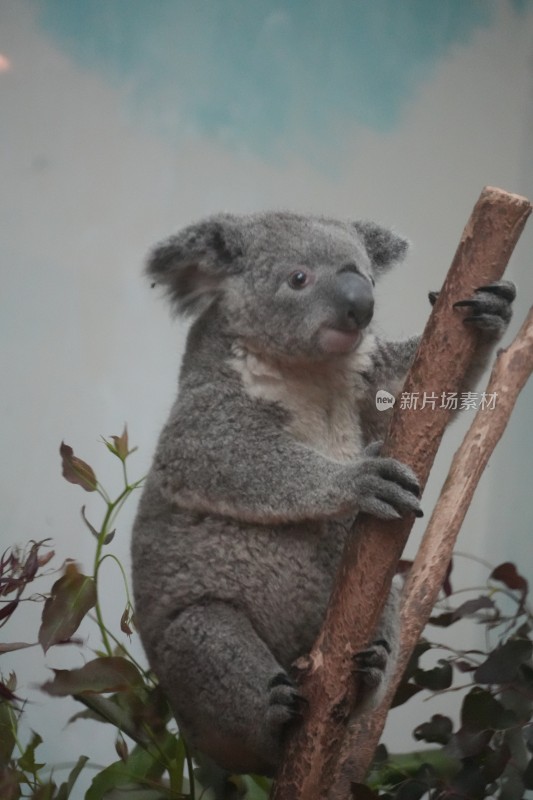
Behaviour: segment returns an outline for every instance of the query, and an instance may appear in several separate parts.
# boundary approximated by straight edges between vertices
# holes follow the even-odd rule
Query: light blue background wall
[[[138,476],[145,472],[174,391],[184,328],[168,319],[166,309],[140,277],[143,255],[155,241],[208,212],[285,208],[350,217],[371,217],[396,227],[413,241],[412,257],[380,289],[383,331],[394,336],[419,331],[428,315],[427,290],[440,287],[465,221],[483,185],[490,184],[533,197],[533,3],[529,0],[311,0],[197,0],[4,0],[0,7],[0,52],[11,64],[0,72],[1,375],[2,499],[0,518],[2,546],[53,536],[59,562],[74,555],[88,571],[92,564],[93,541],[78,519],[82,502],[96,521],[100,512],[97,501],[61,480],[57,447],[63,438],[93,465],[104,485],[118,486],[118,478],[98,436],[119,433],[126,420],[139,451],[131,465]],[[511,557],[532,578],[532,388],[523,394],[507,433],[480,486],[462,533],[460,549],[496,562]],[[65,762],[85,752],[98,763],[107,760],[110,746],[102,728],[83,721],[64,729],[73,707],[60,701],[49,702],[31,687],[45,679],[47,666],[80,665],[82,656],[72,648],[51,651],[45,662],[37,650],[2,658],[1,671],[18,670],[21,694],[32,698],[30,725],[49,734],[45,758]],[[509,269],[520,288],[514,332],[533,298],[531,259],[533,236],[530,222]],[[398,750],[415,744],[405,733],[439,709],[434,703],[393,712],[388,736]],[[450,431],[423,504],[432,505],[467,418]],[[119,579],[109,568],[106,603],[117,623],[124,603]],[[126,564],[133,506],[123,515],[114,549]],[[468,562],[457,582],[468,586],[486,575]],[[30,607],[15,638],[31,637],[37,623]]]

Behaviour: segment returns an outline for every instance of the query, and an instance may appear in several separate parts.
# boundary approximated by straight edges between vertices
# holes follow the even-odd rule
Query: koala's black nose
[[[350,271],[341,271],[336,277],[335,290],[335,298],[336,312],[340,327],[350,329],[366,327],[372,319],[374,307],[374,298],[372,286],[369,280],[361,275]]]

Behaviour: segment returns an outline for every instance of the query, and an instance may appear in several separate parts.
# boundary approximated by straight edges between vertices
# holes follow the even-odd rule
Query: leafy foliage
[[[95,539],[93,570],[87,575],[75,561],[66,561],[47,594],[25,595],[33,582],[50,576],[53,553],[48,540],[30,542],[25,549],[13,547],[0,558],[0,628],[10,623],[22,600],[43,601],[40,627],[35,642],[12,641],[0,644],[0,655],[39,645],[44,653],[67,642],[85,646],[74,638],[83,620],[95,621],[102,646],[76,669],[56,669],[41,690],[57,698],[69,696],[77,699],[81,710],[69,720],[90,719],[114,727],[116,759],[94,775],[85,800],[192,800],[209,797],[202,785],[202,771],[195,768],[184,741],[175,727],[168,705],[153,675],[136,662],[128,650],[129,639],[135,632],[135,618],[123,566],[107,548],[114,539],[116,518],[124,503],[143,481],[128,481],[128,459],[132,452],[126,427],[122,434],[103,441],[107,450],[119,461],[124,487],[113,500],[100,484],[94,470],[63,442],[60,448],[62,474],[67,481],[101,497],[104,509],[100,526],[91,523],[81,508],[82,523]],[[424,639],[416,646],[392,706],[399,706],[421,692],[444,700],[447,692],[462,689],[464,695],[458,724],[445,714],[435,713],[413,731],[414,740],[433,745],[431,749],[393,756],[381,744],[367,785],[353,787],[358,799],[385,798],[396,800],[479,798],[496,797],[505,800],[520,800],[533,786],[533,662],[532,618],[527,606],[528,582],[509,561],[493,569],[482,592],[453,607],[454,597],[451,580],[451,564],[443,588],[443,600],[429,622],[437,631],[467,619],[485,627],[487,646],[482,650],[455,651]],[[34,731],[25,745],[20,741],[18,726],[22,713],[28,713],[14,674],[0,677],[0,799],[65,800],[75,797],[77,779],[90,760],[82,754],[61,783],[55,781],[59,769],[44,763],[38,756],[43,737]],[[113,559],[124,581],[125,607],[118,624],[123,640],[113,634],[105,622],[99,590],[100,569],[105,558]],[[232,797],[267,800],[271,781],[253,776],[232,776]],[[424,667],[426,655],[444,650],[443,657]]]
[[[438,660],[437,665],[428,669],[419,666],[424,654],[440,647],[424,639],[418,643],[396,694],[394,705],[400,705],[419,692],[430,690],[437,698],[461,687],[464,691],[459,722],[457,728],[448,716],[436,714],[413,730],[415,740],[442,746],[436,749],[400,756],[390,755],[381,747],[366,791],[372,793],[363,796],[415,800],[422,797],[432,800],[468,798],[472,800],[494,797],[504,800],[522,800],[527,789],[533,789],[533,665],[532,617],[527,605],[528,583],[513,564],[507,562],[496,567],[489,575],[485,591],[453,608],[449,608],[431,617],[430,624],[437,627],[448,627],[464,619],[474,620],[485,628],[487,645],[485,650],[452,651],[452,655]],[[451,587],[445,594],[447,598],[453,598]],[[464,675],[471,677],[471,683],[464,683]],[[453,685],[455,679],[460,681],[459,687]]]

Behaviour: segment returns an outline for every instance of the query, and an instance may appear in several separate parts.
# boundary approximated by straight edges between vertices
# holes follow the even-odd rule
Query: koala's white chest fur
[[[345,462],[360,456],[363,446],[357,399],[364,389],[360,372],[368,361],[369,354],[374,342],[372,337],[368,337],[368,341],[348,358],[310,367],[296,365],[286,366],[262,359],[240,347],[236,348],[232,365],[240,375],[245,390],[251,397],[277,403],[289,413],[288,430],[294,438],[325,456],[337,461]]]

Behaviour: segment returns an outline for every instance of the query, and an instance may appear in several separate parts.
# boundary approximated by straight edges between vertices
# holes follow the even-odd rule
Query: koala
[[[375,396],[378,388],[399,394],[420,337],[390,343],[373,331],[375,281],[406,255],[408,244],[403,237],[371,221],[353,222],[276,211],[247,215],[221,214],[190,226],[153,249],[146,269],[151,280],[165,289],[177,313],[193,316],[181,369],[179,393],[163,429],[139,505],[132,538],[133,582],[137,619],[146,654],[190,747],[227,771],[275,775],[287,725],[302,708],[291,665],[310,650],[320,628],[344,544],[359,511],[387,520],[421,512],[418,480],[409,467],[378,454],[390,413],[376,409]],[[475,380],[510,319],[515,290],[511,283],[502,281],[484,287],[458,305],[468,309],[464,322],[479,329],[479,357],[466,384]],[[397,645],[397,588],[393,588],[377,630],[358,660],[363,686],[362,706],[368,708],[382,694]]]

